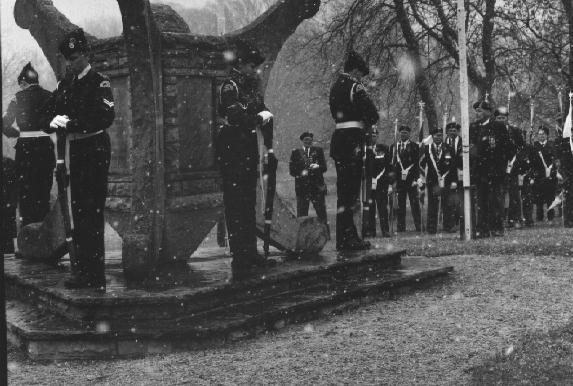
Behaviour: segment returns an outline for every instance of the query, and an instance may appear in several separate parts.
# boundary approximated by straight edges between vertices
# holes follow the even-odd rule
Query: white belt
[[[20,138],[32,138],[47,137],[51,136],[49,134],[43,131],[21,131],[19,135]]]
[[[99,131],[91,133],[68,133],[67,135],[67,139],[70,141],[72,141],[84,139],[103,133],[103,130],[99,130]]]
[[[360,129],[364,128],[364,123],[359,121],[346,121],[348,122],[344,122],[336,123],[336,129],[353,128],[360,128]]]

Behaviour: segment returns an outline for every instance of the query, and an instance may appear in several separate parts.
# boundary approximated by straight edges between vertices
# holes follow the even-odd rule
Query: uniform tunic
[[[24,90],[18,92],[9,105],[6,113],[3,118],[3,127],[9,130],[15,120],[21,133],[15,147],[16,151],[15,155],[18,190],[18,202],[22,226],[36,222],[42,222],[49,210],[50,192],[52,187],[55,162],[54,145],[50,138],[42,131],[46,128],[46,124],[41,117],[42,112],[52,93],[35,84]],[[27,137],[26,135],[33,135],[40,132],[46,136]]]
[[[368,95],[363,85],[347,73],[341,73],[331,88],[329,101],[331,113],[337,127],[331,138],[330,155],[335,161],[337,173],[337,210],[336,245],[337,249],[343,249],[360,241],[353,218],[353,208],[359,197],[361,181],[362,160],[361,156],[365,141],[365,128],[369,128],[379,120],[376,107]]]
[[[325,159],[323,149],[319,147],[311,146],[308,149],[302,148],[292,150],[289,166],[289,172],[295,179],[295,191],[297,199],[297,217],[308,216],[309,203],[312,202],[318,218],[326,223],[327,219],[325,201],[325,197],[327,190],[323,175],[327,168]],[[312,164],[320,165],[317,169],[312,169],[308,166]]]
[[[533,193],[536,206],[536,221],[542,221],[544,217],[543,209],[544,205],[550,206],[554,199],[556,194],[557,182],[557,166],[553,164],[555,160],[553,143],[547,140],[546,143],[535,142],[533,146],[533,151],[531,157],[534,179]],[[551,221],[554,217],[554,210],[547,211],[547,220]],[[548,176],[546,174],[546,167],[551,169]]]
[[[452,160],[455,170],[455,181],[457,185],[456,189],[451,188],[447,190],[447,197],[444,208],[444,218],[443,223],[445,231],[454,231],[456,226],[459,224],[459,220],[463,213],[461,206],[463,199],[463,180],[462,176],[463,166],[462,143],[462,138],[456,135],[455,137],[447,137],[446,142],[452,149]]]
[[[46,110],[47,122],[57,115],[67,115],[70,120],[66,127],[69,143],[69,164],[72,215],[74,227],[73,239],[77,254],[77,261],[72,261],[72,272],[87,280],[88,285],[95,286],[105,284],[104,216],[111,151],[109,137],[106,130],[113,122],[115,116],[113,96],[109,79],[89,67],[77,77],[68,77],[60,82]]]
[[[396,148],[393,144],[391,150],[393,155],[395,172],[397,183],[398,208],[397,213],[397,232],[404,232],[406,229],[406,198],[409,198],[410,205],[416,231],[421,231],[421,218],[418,188],[416,182],[420,176],[419,157],[420,148],[418,144],[409,140],[405,142],[399,141]]]
[[[393,183],[394,173],[391,161],[391,154],[387,145],[381,144],[376,144],[372,150],[371,154],[372,160],[372,181],[372,201],[369,212],[370,217],[369,221],[370,229],[368,229],[368,235],[373,237],[376,236],[376,212],[378,212],[380,227],[383,234],[389,232],[388,215],[388,187]]]
[[[223,182],[223,196],[229,241],[230,250],[233,256],[233,266],[237,267],[250,264],[257,253],[256,242],[256,214],[255,210],[256,200],[258,154],[256,127],[259,122],[258,113],[268,110],[264,104],[258,78],[245,76],[237,70],[233,70],[230,77],[223,82],[220,89],[219,113],[222,123],[216,142],[216,154],[220,169]],[[263,135],[266,147],[272,149],[272,130],[264,130]]]

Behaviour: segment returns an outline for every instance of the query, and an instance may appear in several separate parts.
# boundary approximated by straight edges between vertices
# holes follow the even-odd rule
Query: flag
[[[563,192],[561,192],[558,196],[557,195],[551,205],[547,208],[548,211],[553,209],[561,204],[563,200]]]
[[[572,110],[570,107],[569,112],[567,118],[566,117],[565,123],[563,129],[563,138],[567,138],[571,137],[572,127]]]

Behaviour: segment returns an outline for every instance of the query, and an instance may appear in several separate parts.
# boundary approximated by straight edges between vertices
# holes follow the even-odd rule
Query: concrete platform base
[[[447,276],[453,267],[437,267],[427,258],[403,257],[405,251],[389,251],[375,250],[345,254],[327,251],[312,259],[288,261],[280,254],[271,257],[279,262],[276,267],[253,273],[251,277],[235,280],[231,274],[229,257],[221,256],[218,249],[191,259],[186,268],[164,274],[170,277],[170,285],[135,288],[127,286],[122,277],[120,261],[111,255],[107,262],[108,292],[102,295],[89,290],[66,290],[62,285],[68,273],[67,263],[56,267],[27,262],[10,257],[5,259],[7,288],[9,296],[7,309],[8,335],[10,342],[22,348],[30,358],[40,360],[101,359],[133,357],[207,347],[279,329],[289,324],[303,322],[379,300],[388,298],[428,285]]]

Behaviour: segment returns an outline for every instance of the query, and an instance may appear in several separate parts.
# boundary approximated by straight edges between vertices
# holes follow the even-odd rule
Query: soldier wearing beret
[[[65,57],[68,68],[68,74],[59,84],[46,109],[46,116],[50,131],[65,131],[69,145],[69,165],[72,215],[74,227],[73,238],[78,261],[72,261],[72,278],[64,283],[67,288],[92,288],[104,292],[106,287],[105,276],[104,217],[110,159],[110,139],[106,131],[112,124],[115,116],[113,95],[109,79],[92,68],[88,60],[89,48],[83,30],[78,29],[65,36],[59,47],[61,54]],[[64,161],[58,161],[58,168]]]
[[[49,135],[44,130],[47,125],[41,117],[42,112],[52,93],[42,88],[39,84],[38,74],[29,62],[22,70],[18,77],[18,83],[21,89],[10,103],[6,113],[3,117],[3,133],[8,137],[18,138],[16,145],[15,161],[18,189],[18,204],[22,227],[35,222],[42,222],[49,210],[50,193],[53,181],[53,171],[56,163],[53,143]],[[19,131],[12,127],[16,121]]]
[[[506,129],[509,139],[508,157],[511,157],[507,164],[505,181],[504,182],[504,197],[507,193],[509,200],[509,204],[507,210],[508,227],[512,227],[521,220],[520,197],[518,179],[518,171],[515,166],[517,161],[518,155],[525,147],[525,140],[520,129],[516,127],[509,125],[508,120],[508,111],[506,107],[501,106],[496,109],[494,113],[496,121],[501,122]]]
[[[492,116],[492,107],[488,102],[482,101],[474,105],[477,120],[470,125],[470,155],[472,159],[472,183],[476,184],[478,201],[477,206],[477,237],[503,236],[503,219],[504,211],[502,189],[508,161],[512,160],[511,147],[507,130],[502,123],[494,120]]]
[[[425,180],[428,190],[428,202],[427,231],[430,235],[437,233],[438,227],[439,205],[440,199],[443,208],[447,199],[449,190],[457,188],[457,180],[455,160],[453,156],[453,149],[448,145],[443,142],[443,131],[435,129],[431,132],[433,141],[427,145],[423,145],[422,152],[420,159],[420,167],[427,170]]]
[[[257,49],[242,40],[238,40],[230,64],[230,73],[220,86],[218,114],[222,123],[216,139],[216,155],[219,163],[223,184],[223,196],[233,271],[238,276],[256,267],[264,266],[268,264],[264,257],[257,253],[256,226],[256,210],[257,167],[259,162],[257,135],[257,126],[262,128],[269,164],[276,168],[277,161],[272,148],[273,140],[272,117],[264,103],[260,80],[257,69],[265,60]]]
[[[336,246],[337,250],[357,250],[370,248],[370,243],[360,239],[353,218],[353,209],[359,197],[361,184],[362,156],[366,133],[379,119],[377,108],[367,93],[365,88],[360,82],[361,78],[369,73],[369,69],[365,61],[356,53],[351,51],[348,55],[344,65],[344,72],[340,74],[330,90],[330,108],[332,116],[336,124],[336,128],[332,136],[330,150],[330,156],[334,159],[337,173],[337,207]]]
[[[455,232],[462,214],[461,202],[463,202],[463,168],[462,139],[460,133],[461,126],[455,122],[451,122],[446,125],[447,137],[445,141],[447,145],[451,148],[452,156],[452,162],[455,169],[454,179],[447,192],[447,196],[443,210],[443,226],[445,231],[450,232]]]
[[[536,207],[536,221],[543,221],[544,217],[544,205],[550,206],[555,197],[557,185],[557,167],[555,164],[556,158],[554,154],[554,147],[552,142],[548,141],[549,129],[544,126],[540,126],[537,132],[537,140],[533,145],[533,151],[531,155],[531,161],[534,179],[533,194]],[[547,211],[547,220],[552,221],[554,217],[554,210],[552,209]]]
[[[410,140],[411,129],[407,126],[402,126],[399,128],[400,140],[396,145],[391,145],[391,151],[393,155],[394,168],[397,181],[396,185],[398,198],[397,223],[397,232],[404,232],[406,229],[406,197],[408,196],[415,227],[416,231],[421,231],[421,216],[418,189],[423,187],[423,182],[420,177],[419,158],[420,148],[418,144]]]
[[[323,175],[327,169],[323,149],[313,145],[313,134],[309,132],[305,132],[300,135],[302,146],[292,151],[289,164],[290,175],[295,178],[295,190],[297,201],[297,217],[308,216],[309,203],[312,202],[318,218],[325,223],[327,223],[327,216],[325,202],[325,197],[327,190]]]

